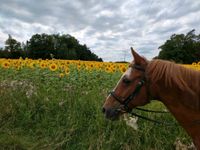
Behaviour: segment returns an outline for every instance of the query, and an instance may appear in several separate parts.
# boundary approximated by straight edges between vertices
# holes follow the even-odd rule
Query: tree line
[[[26,57],[34,59],[40,59],[38,58],[45,59],[49,59],[53,58],[57,59],[86,60],[101,61],[103,60],[96,55],[96,54],[92,53],[88,47],[84,44],[84,45],[80,44],[78,40],[74,37],[68,34],[62,34],[64,35],[56,34],[48,34],[42,33],[44,34],[36,34],[31,37],[30,40],[26,41],[26,43],[22,42],[22,43],[19,42],[10,35],[9,35],[7,40],[5,42],[5,47],[0,49],[0,57],[3,58],[20,58],[18,57],[26,58]]]

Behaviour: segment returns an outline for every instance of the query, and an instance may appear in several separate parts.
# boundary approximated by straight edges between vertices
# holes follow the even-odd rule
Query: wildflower
[[[137,125],[138,118],[136,117],[129,117],[126,113],[124,116],[124,119],[127,125],[131,127],[135,130],[138,130],[138,123]]]

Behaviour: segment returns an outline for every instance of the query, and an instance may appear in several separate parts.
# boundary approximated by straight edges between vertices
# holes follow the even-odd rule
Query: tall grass
[[[180,138],[183,142],[188,143],[191,141],[182,128],[176,125],[172,126],[161,126],[139,119],[138,124],[140,129],[134,130],[122,120],[112,122],[104,118],[101,112],[101,108],[108,91],[113,88],[120,76],[120,73],[110,74],[104,72],[96,71],[90,72],[73,69],[68,76],[61,78],[57,76],[58,72],[51,72],[47,70],[35,69],[36,70],[26,69],[19,70],[5,69],[7,70],[0,69],[0,149],[56,149],[79,150],[83,150],[87,149],[92,150],[127,150],[131,149],[138,150],[147,150],[151,149],[162,150],[166,150],[173,149],[173,144],[176,138]],[[171,122],[175,122],[174,118],[169,114],[165,116],[161,115],[160,116],[147,113],[143,114],[139,112],[140,114],[162,120],[166,120]],[[150,108],[161,109],[165,108],[161,103],[153,102],[146,107]]]

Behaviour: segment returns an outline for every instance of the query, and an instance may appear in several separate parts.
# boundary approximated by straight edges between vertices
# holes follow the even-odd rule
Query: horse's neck
[[[200,122],[200,111],[198,110],[192,109],[192,105],[190,106],[183,103],[186,99],[192,103],[192,94],[185,92],[183,92],[177,89],[166,87],[162,82],[160,83],[154,84],[150,86],[150,91],[151,89],[152,96],[156,97],[158,100],[162,101],[169,110],[174,116],[177,120],[183,127],[192,138],[198,149],[199,150],[200,148],[200,132],[199,127],[200,129],[200,123],[195,124],[195,122]]]
[[[188,113],[188,111],[191,112],[198,113],[196,112],[200,113],[200,110],[195,106],[199,105],[197,99],[196,101],[196,96],[194,92],[189,89],[187,91],[183,91],[175,87],[168,87],[163,84],[163,82],[157,82],[159,83],[153,84],[150,88],[151,92],[153,96],[154,97],[163,102],[166,106],[172,113],[176,115],[177,114],[187,117]],[[189,117],[188,117],[189,120],[191,118]]]

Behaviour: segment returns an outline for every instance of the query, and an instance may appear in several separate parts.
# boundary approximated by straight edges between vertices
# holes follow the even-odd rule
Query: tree
[[[13,58],[19,58],[20,57],[22,48],[21,47],[21,43],[14,39],[13,39],[11,35],[9,33],[8,38],[5,42],[5,51],[8,51],[10,53],[10,57]]]
[[[31,37],[31,39],[27,42],[28,56],[31,58],[38,59],[36,58],[49,59],[53,56],[58,59],[62,59],[87,60],[91,60],[102,61],[102,59],[97,56],[89,50],[89,48],[85,45],[81,45],[78,40],[74,37],[68,34],[58,35],[60,34],[54,34],[50,35],[46,34],[36,34]]]
[[[44,59],[48,58],[52,58],[50,56],[51,52],[54,48],[53,41],[52,43],[53,37],[50,36],[46,34],[36,34],[31,37],[31,39],[27,42],[28,44],[28,56],[31,58],[35,59],[40,58]]]
[[[194,29],[190,31],[185,35],[183,34],[173,34],[170,38],[170,39],[165,42],[165,43],[158,48],[161,49],[161,50],[159,54],[156,58],[161,59],[170,60],[174,61],[178,63],[191,64],[189,63],[200,61],[200,33],[199,35],[195,35],[195,31]]]

